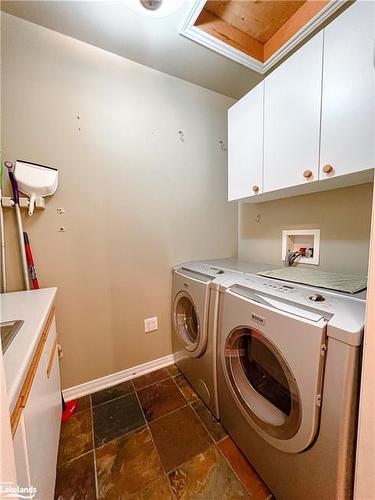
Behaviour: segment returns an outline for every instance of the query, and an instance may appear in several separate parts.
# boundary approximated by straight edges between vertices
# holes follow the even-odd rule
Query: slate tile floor
[[[173,365],[79,399],[78,412],[62,426],[59,450],[55,498],[61,500],[173,500],[229,500],[246,499],[265,500],[271,498],[270,493],[220,424],[212,415],[177,368]]]

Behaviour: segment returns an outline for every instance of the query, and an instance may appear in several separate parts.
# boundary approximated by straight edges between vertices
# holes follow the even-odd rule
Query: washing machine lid
[[[224,293],[222,320],[220,336],[220,357],[223,371],[229,388],[240,411],[252,427],[269,443],[280,450],[291,453],[301,452],[309,446],[315,438],[319,425],[323,375],[325,357],[326,319],[321,315],[308,311],[304,315],[299,308],[294,309],[292,304],[286,304],[281,301],[267,302],[270,297],[264,297],[258,292],[255,297],[244,296],[244,291],[235,286]]]

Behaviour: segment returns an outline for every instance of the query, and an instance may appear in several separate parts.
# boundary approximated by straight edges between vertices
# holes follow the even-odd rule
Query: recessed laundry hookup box
[[[298,260],[298,262],[306,264],[319,265],[320,247],[320,229],[303,229],[299,230],[282,230],[282,261],[284,261],[288,252],[300,252],[302,256]]]

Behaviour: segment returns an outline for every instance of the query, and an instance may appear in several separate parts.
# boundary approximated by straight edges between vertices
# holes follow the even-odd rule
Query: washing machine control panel
[[[309,299],[310,300],[314,302],[322,302],[326,300],[326,298],[322,295],[317,293],[310,296]]]
[[[226,290],[244,297],[263,305],[313,321],[324,319],[328,324],[327,335],[353,345],[360,345],[362,337],[365,316],[366,300],[302,285],[285,282],[250,274],[246,274],[234,284],[229,286]]]
[[[243,274],[237,271],[233,271],[211,265],[209,264],[196,262],[189,263],[183,264],[175,269],[181,272],[187,271],[191,275],[195,273],[199,279],[199,276],[203,276],[207,279],[215,283],[220,283],[225,280],[234,275],[240,276]]]
[[[337,310],[343,310],[349,302],[365,302],[359,299],[328,291],[313,288],[286,282],[286,283],[276,280],[255,275],[245,275],[240,284],[250,288],[259,292],[263,292],[270,295],[303,305],[307,305],[311,308],[316,308],[322,311],[333,313]]]

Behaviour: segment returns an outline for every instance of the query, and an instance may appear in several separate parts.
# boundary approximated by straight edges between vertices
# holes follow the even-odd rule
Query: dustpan
[[[18,184],[19,190],[30,198],[29,209],[28,213],[31,217],[33,213],[36,199],[52,195],[56,192],[58,184],[58,170],[52,167],[42,165],[20,160],[17,160],[15,164],[14,174]]]

